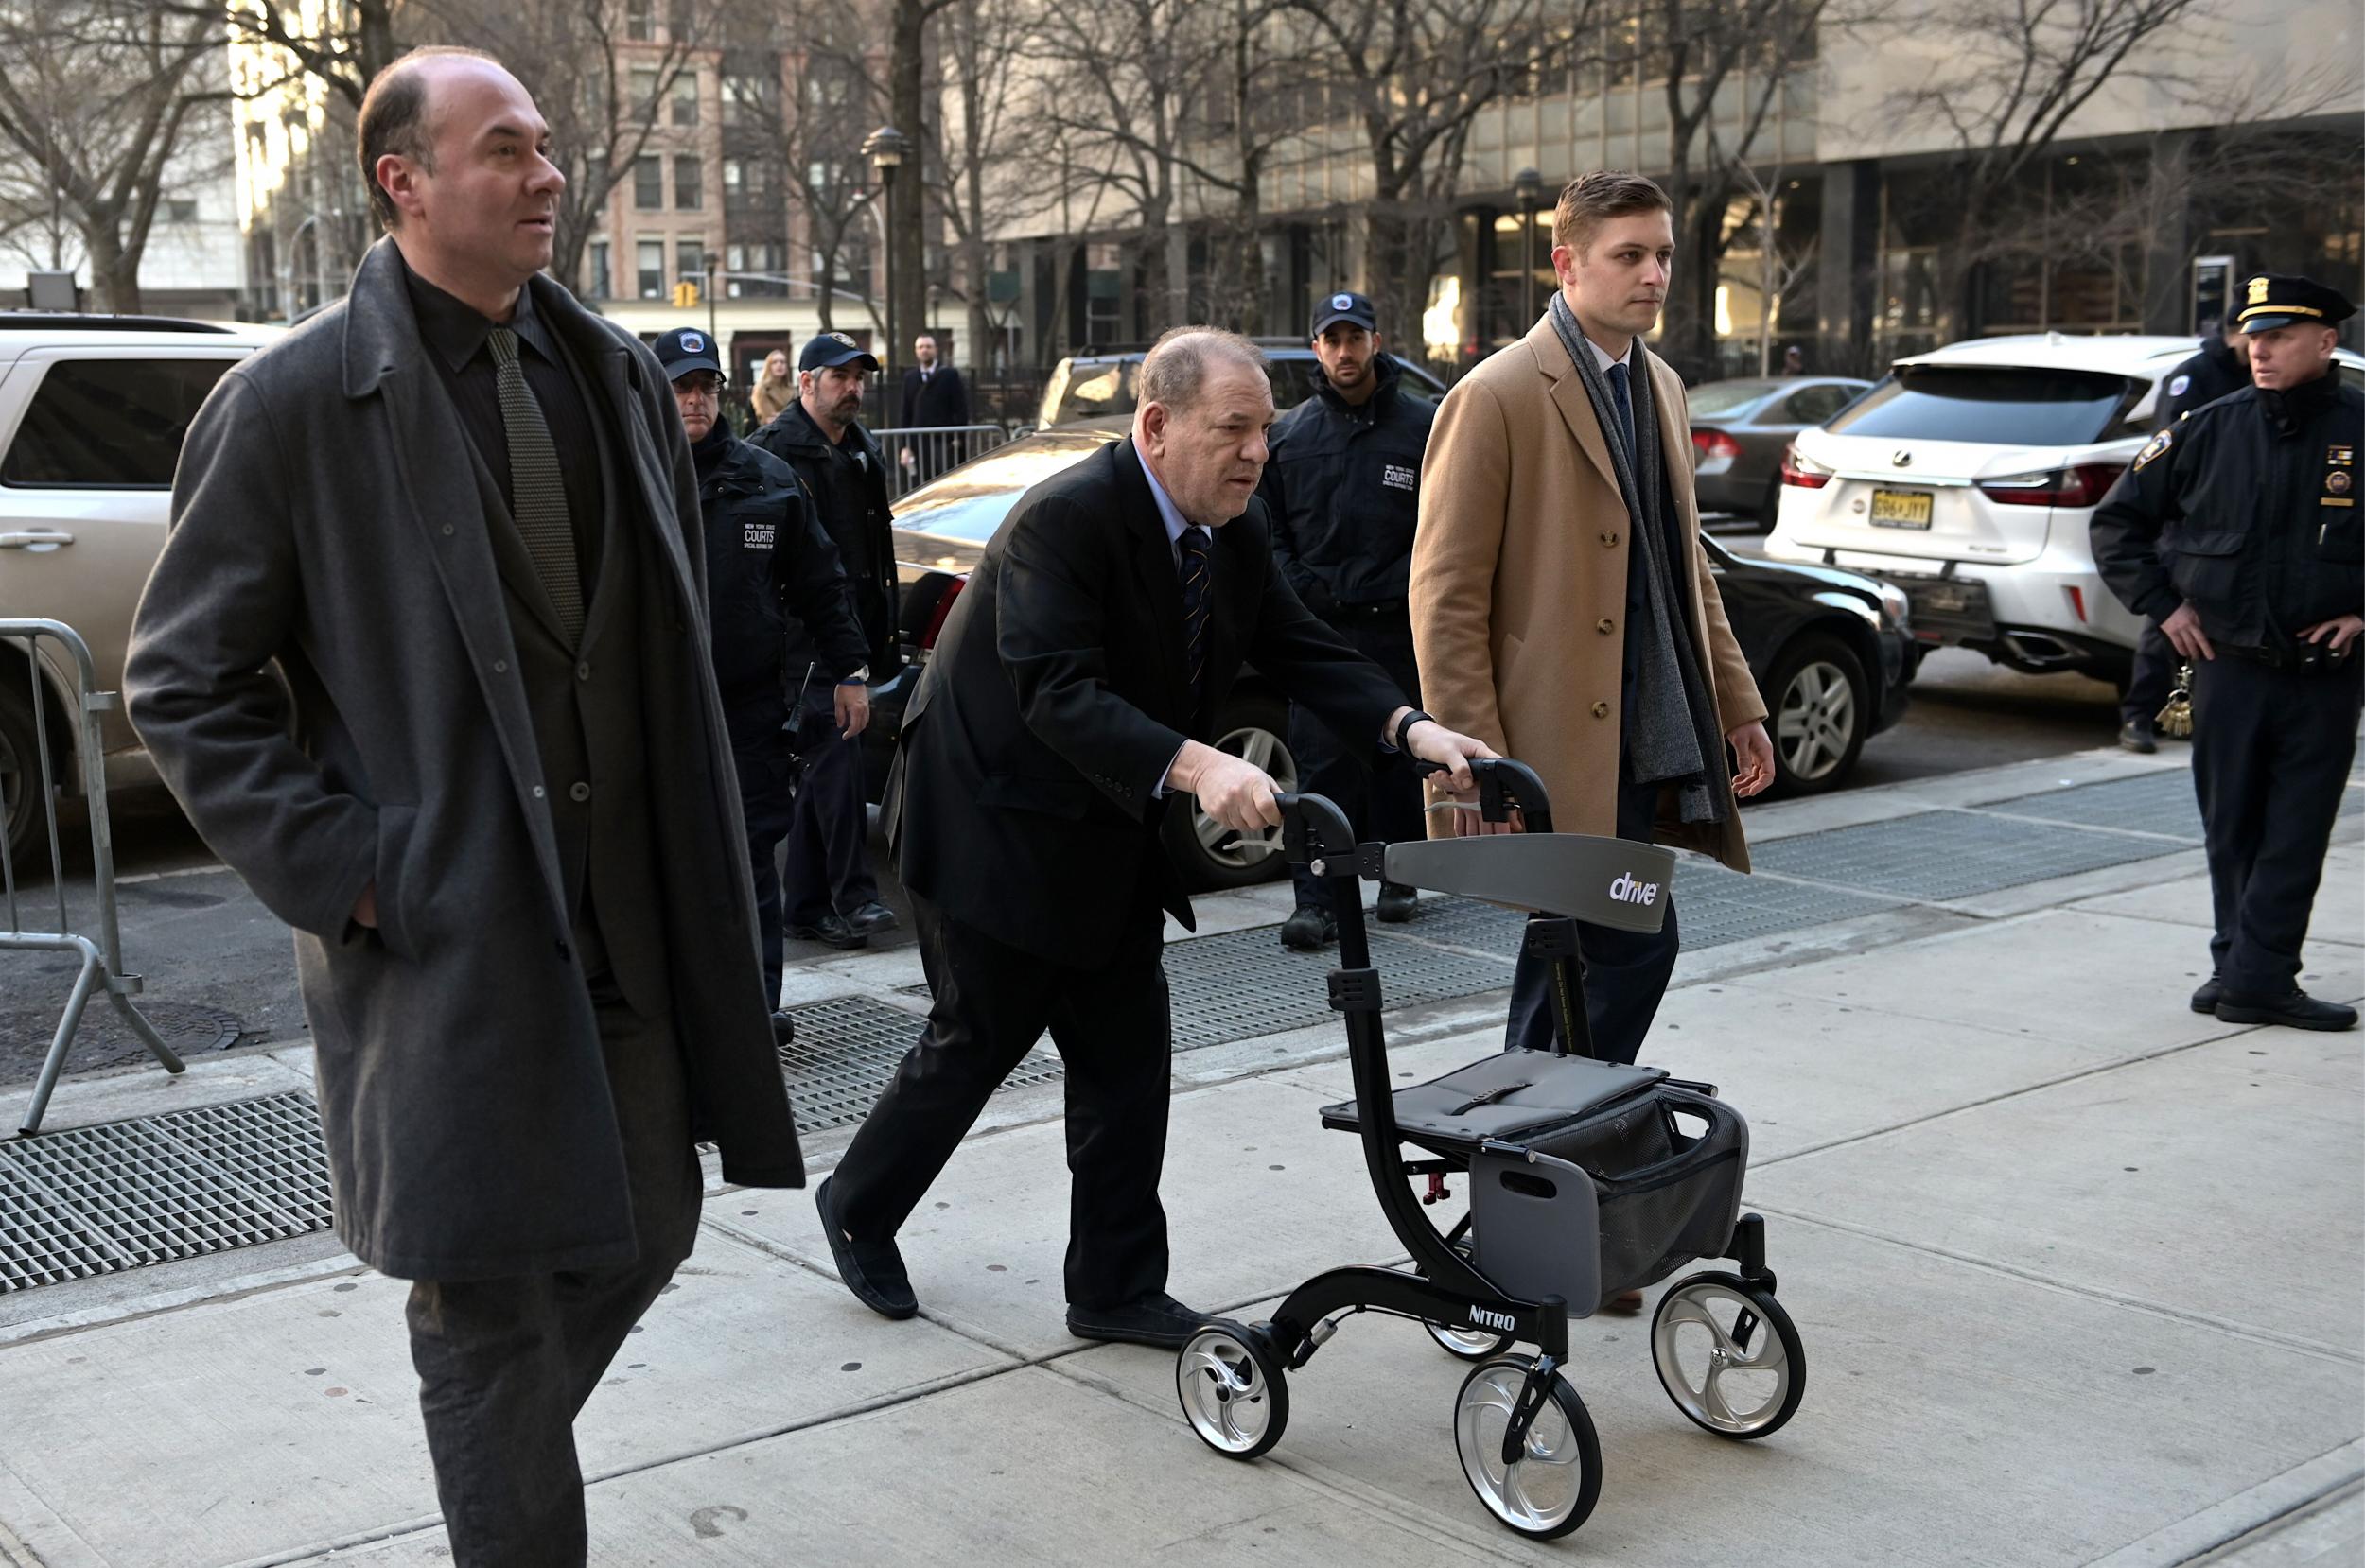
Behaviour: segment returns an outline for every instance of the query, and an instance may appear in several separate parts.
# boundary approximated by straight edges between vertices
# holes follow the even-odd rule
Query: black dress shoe
[[[2222,984],[2219,977],[2214,974],[2194,991],[2190,999],[2190,1009],[2197,1014],[2214,1015],[2222,994]]]
[[[1314,951],[1335,941],[1337,937],[1336,920],[1328,910],[1301,905],[1282,923],[1279,938],[1285,947],[1298,951]]]
[[[771,1027],[776,1047],[785,1047],[795,1040],[795,1026],[793,1017],[784,1010],[776,1010],[771,1015]]]
[[[848,925],[855,932],[866,936],[880,932],[895,930],[900,926],[900,921],[894,911],[875,899],[864,903],[845,917]]]
[[[1101,1341],[1133,1343],[1163,1349],[1181,1349],[1209,1319],[1161,1292],[1116,1307],[1084,1308],[1070,1306],[1066,1320],[1069,1332],[1079,1338]]]
[[[2220,996],[2215,1014],[2222,1021],[2244,1024],[2268,1023],[2305,1030],[2327,1032],[2346,1030],[2357,1026],[2358,1011],[2351,1006],[2320,1001],[2295,986],[2285,995],[2271,999],[2244,998],[2229,992]]]
[[[2154,727],[2150,724],[2138,719],[2126,721],[2120,729],[2119,743],[2123,748],[2140,755],[2151,755],[2157,752]]]
[[[857,1242],[847,1237],[831,1199],[832,1177],[825,1179],[815,1192],[816,1208],[841,1280],[854,1296],[872,1310],[891,1319],[907,1319],[917,1315],[917,1302],[899,1249],[891,1240],[881,1242]]]
[[[1417,891],[1409,886],[1383,881],[1376,902],[1376,918],[1383,923],[1405,923],[1412,918],[1417,899]]]
[[[797,940],[819,942],[837,949],[853,949],[867,946],[867,934],[854,929],[845,917],[831,912],[813,924],[792,924],[787,929],[787,935]]]

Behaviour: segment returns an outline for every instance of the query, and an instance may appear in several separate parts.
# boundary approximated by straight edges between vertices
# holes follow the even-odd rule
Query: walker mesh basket
[[[1746,1124],[1737,1112],[1710,1095],[1668,1080],[1572,1124],[1527,1138],[1528,1147],[1580,1167],[1594,1183],[1600,1256],[1599,1276],[1602,1294],[1648,1287],[1696,1258],[1725,1255],[1739,1213],[1747,1148]]]

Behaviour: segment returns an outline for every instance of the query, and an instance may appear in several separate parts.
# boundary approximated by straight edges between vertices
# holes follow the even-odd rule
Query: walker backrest
[[[1407,842],[1389,845],[1384,856],[1387,880],[1635,932],[1654,932],[1661,929],[1670,901],[1675,855],[1665,847],[1623,839],[1563,833],[1518,833]]]

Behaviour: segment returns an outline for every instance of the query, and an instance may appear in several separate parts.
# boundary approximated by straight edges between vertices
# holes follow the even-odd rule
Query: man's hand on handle
[[[1273,779],[1254,763],[1195,740],[1186,741],[1168,769],[1166,783],[1169,789],[1195,794],[1201,809],[1223,827],[1236,832],[1255,832],[1281,826],[1282,818],[1275,797],[1277,791]]]
[[[1758,794],[1770,785],[1775,775],[1774,753],[1768,733],[1761,722],[1751,722],[1730,730],[1726,737],[1739,762],[1739,770],[1732,780],[1736,797],[1746,798]]]

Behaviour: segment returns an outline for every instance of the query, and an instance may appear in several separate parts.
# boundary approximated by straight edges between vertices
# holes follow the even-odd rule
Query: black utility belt
[[[1335,624],[1375,622],[1403,618],[1408,615],[1409,605],[1407,601],[1332,605],[1323,618]]]
[[[2321,642],[2303,642],[2290,649],[2236,645],[2223,642],[2212,643],[2216,653],[2272,669],[2304,674],[2337,673],[2349,668],[2360,639],[2354,639],[2336,652],[2328,640]]]

